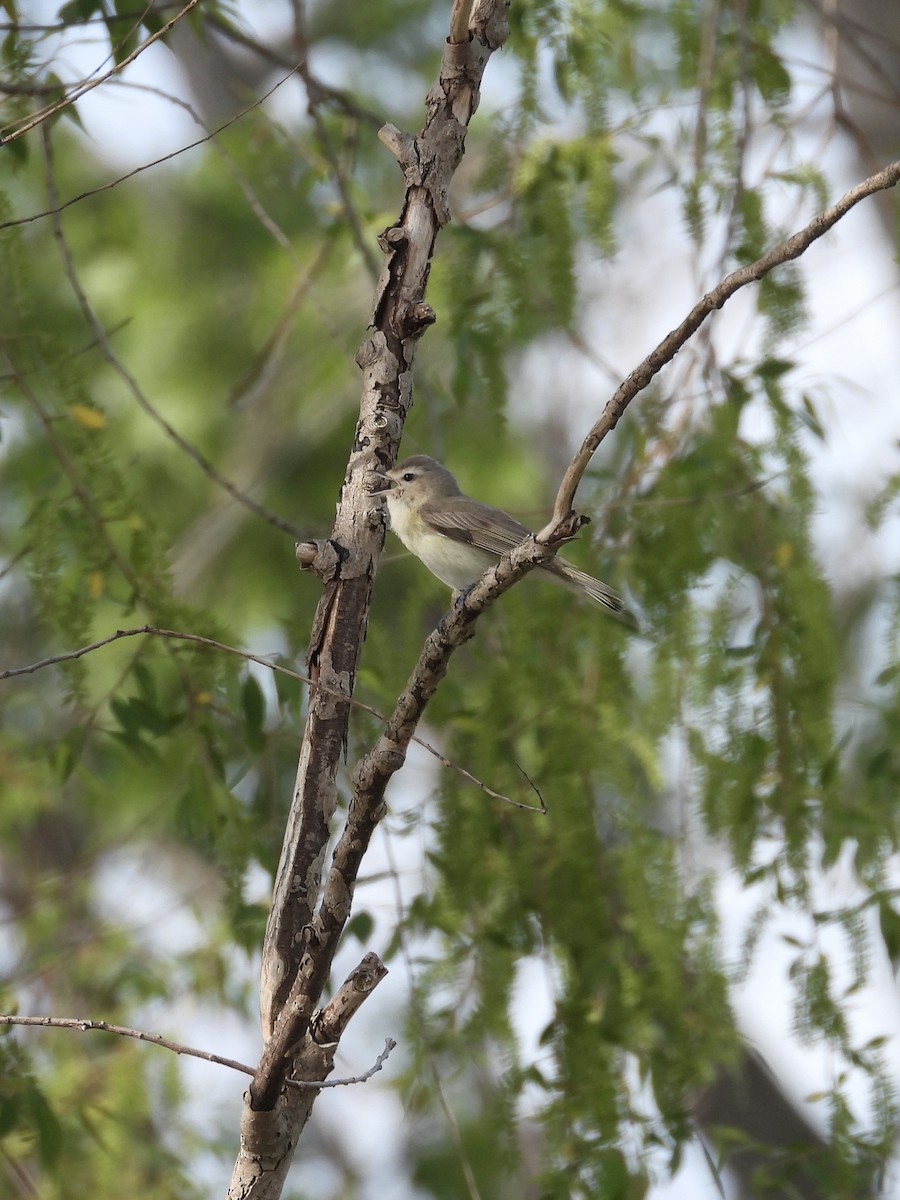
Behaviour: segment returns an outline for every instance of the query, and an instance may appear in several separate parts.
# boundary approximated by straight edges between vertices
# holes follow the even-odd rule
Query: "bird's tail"
[[[550,565],[551,573],[573,590],[581,591],[611,611],[618,614],[625,610],[624,600],[612,589],[604,583],[577,569],[570,563],[557,557]]]

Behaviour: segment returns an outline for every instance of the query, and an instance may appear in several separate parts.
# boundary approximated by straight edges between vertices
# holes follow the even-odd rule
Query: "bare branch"
[[[216,640],[199,635],[144,625],[133,629],[121,630],[77,649],[52,656],[24,666],[0,671],[0,681],[31,674],[48,667],[75,660],[122,639],[140,636],[153,636],[188,642],[234,655],[308,685],[314,682],[309,676],[252,653]],[[417,736],[411,739],[434,757],[446,768],[452,770],[476,786],[488,796],[525,811],[544,812],[543,801],[539,807],[522,803],[494,790],[465,768],[449,759],[427,741]],[[375,708],[353,697],[351,705],[386,725],[388,719]],[[339,692],[336,697],[343,698]]]
[[[197,1058],[217,1064],[251,1076],[255,1069],[237,1061],[175,1042],[158,1034],[122,1026],[101,1020],[39,1016],[23,1016],[0,1013],[0,1025],[75,1029],[82,1032],[100,1031],[155,1044],[178,1054]]]
[[[52,23],[24,23],[17,21],[0,21],[0,32],[14,31],[20,34],[38,33],[45,34],[67,32],[76,25],[80,28],[95,25],[107,28],[109,18],[105,16],[81,18],[73,22],[60,21]],[[118,20],[130,19],[140,22],[147,14],[147,4],[137,9],[116,13]],[[178,4],[158,0],[153,7],[153,11],[160,13],[168,9],[177,8]]]
[[[294,74],[293,66],[289,73],[279,80],[267,91],[213,130],[209,134],[149,162],[142,164],[106,183],[78,194],[52,208],[32,213],[27,216],[0,222],[0,230],[34,222],[61,212],[85,199],[112,189],[138,175],[216,139],[220,134],[239,121],[250,112],[259,107]]]
[[[298,1047],[305,1046],[312,1014],[331,967],[339,933],[347,919],[362,845],[348,848],[348,862],[332,868],[319,912],[315,909],[336,798],[335,774],[346,745],[348,716],[360,649],[367,622],[373,567],[384,541],[384,513],[369,491],[372,474],[394,463],[405,418],[411,402],[412,371],[418,338],[433,317],[423,299],[437,232],[449,220],[448,187],[462,156],[467,124],[477,107],[485,64],[505,38],[505,0],[482,0],[470,39],[462,44],[445,43],[439,79],[427,97],[428,117],[423,131],[412,143],[409,162],[404,164],[407,189],[401,217],[381,241],[386,258],[375,295],[371,334],[356,356],[365,378],[359,418],[327,561],[318,566],[326,584],[312,633],[308,664],[317,685],[312,692],[291,811],[286,832],[263,954],[262,989],[263,1026],[268,1036],[259,1070],[249,1091],[242,1143],[255,1134],[271,1153],[288,1135],[278,1116],[284,1116],[281,1087]],[[384,810],[377,800],[369,813],[359,813],[366,801],[356,796],[342,843],[351,827],[369,834]],[[244,1196],[236,1173],[230,1194]],[[533,548],[540,557],[553,551]]]
[[[350,1021],[367,997],[388,973],[387,969],[376,954],[368,953],[324,1008],[315,1014],[309,1025],[309,1035],[312,1042],[319,1047],[334,1046],[339,1042]]]
[[[176,1042],[154,1033],[117,1025],[106,1021],[89,1019],[63,1018],[48,1016],[23,1016],[12,1014],[0,1014],[0,1025],[13,1026],[75,1029],[81,1032],[99,1031],[154,1044],[171,1051],[180,1056],[189,1056],[223,1066],[249,1076],[254,1075],[256,1069],[238,1061]],[[384,1064],[397,1043],[392,1039],[387,1038],[384,1049],[369,1068],[360,1075],[332,1080],[303,1080],[287,1079],[287,1086],[301,1090],[318,1090],[352,1085],[365,1082],[383,1069]]]
[[[222,37],[241,46],[274,65],[285,70],[294,71],[298,68],[296,60],[285,55],[250,36],[211,11],[204,14],[204,21]],[[309,74],[308,86],[313,88],[317,103],[329,103],[349,117],[364,122],[377,129],[382,123],[382,117],[358,103],[349,93],[325,83],[320,79]]]
[[[379,140],[390,152],[404,170],[413,163],[415,151],[415,140],[412,135],[400,130],[393,123],[388,122],[380,128],[377,135]],[[390,236],[393,230],[389,230],[386,236],[390,242]]]
[[[320,986],[318,975],[331,961],[349,912],[360,865],[375,829],[386,812],[384,798],[387,784],[404,763],[409,743],[431,697],[446,674],[454,651],[474,636],[477,618],[528,572],[553,556],[558,546],[570,537],[575,518],[563,522],[552,544],[538,544],[532,536],[521,543],[468,590],[457,597],[451,609],[427,639],[417,663],[377,744],[354,769],[354,789],[345,826],[336,844],[320,907],[304,932],[304,945],[310,949],[301,959],[300,968],[271,1038],[267,1042],[250,1094],[257,1108],[266,1108],[274,1105],[287,1057],[303,1035]]]
[[[331,1070],[340,1039],[350,1019],[387,972],[379,957],[370,953],[365,956],[324,1009],[313,1016],[300,1047],[295,1049],[293,1065],[278,1106],[268,1109],[255,1109],[245,1100],[241,1121],[240,1147],[228,1193],[229,1200],[246,1200],[251,1195],[273,1198],[280,1196],[285,1177],[292,1161],[295,1145],[308,1119],[317,1095]],[[366,1080],[379,1070],[395,1045],[392,1039],[387,1039],[382,1053],[371,1068],[359,1080]],[[312,1088],[297,1085],[314,1083]]]
[[[167,35],[176,24],[180,20],[199,3],[199,0],[188,0],[187,4],[168,22],[139,45],[128,55],[106,72],[77,86],[59,101],[40,110],[24,120],[23,124],[6,136],[0,136],[0,146],[13,141],[37,126],[62,109],[73,104],[81,97],[121,72],[154,43]]]
[[[454,44],[460,44],[469,40],[469,22],[472,8],[473,0],[454,0],[450,21],[449,43]]]
[[[677,328],[668,334],[619,386],[607,404],[601,417],[590,430],[566,471],[558,491],[551,520],[536,536],[540,542],[551,536],[559,523],[573,508],[576,490],[593,455],[606,436],[613,430],[629,404],[675,356],[712,313],[720,309],[738,291],[749,284],[761,280],[776,267],[799,257],[861,201],[869,196],[896,186],[900,179],[900,161],[895,161],[849,190],[832,206],[814,218],[800,230],[774,247],[756,261],[732,272],[698,302]]]

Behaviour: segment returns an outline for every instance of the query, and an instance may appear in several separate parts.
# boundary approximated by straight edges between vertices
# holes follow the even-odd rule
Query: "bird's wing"
[[[448,507],[433,509],[430,505],[420,510],[420,515],[434,531],[453,540],[464,542],[499,556],[507,553],[532,532],[501,510],[482,504],[478,511],[458,510]]]

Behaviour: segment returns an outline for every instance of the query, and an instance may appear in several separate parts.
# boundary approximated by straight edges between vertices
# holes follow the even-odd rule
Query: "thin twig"
[[[519,763],[515,763],[515,765],[530,787],[538,797],[541,812],[546,814],[547,808],[542,794],[533,780]]]
[[[17,21],[8,22],[4,21],[0,22],[0,32],[33,33],[46,34],[68,32],[77,26],[79,28],[94,25],[107,26],[109,18],[106,16],[81,18],[74,22],[38,23],[21,23]],[[115,13],[118,20],[145,18],[149,6],[145,5],[132,11]],[[158,0],[153,6],[153,11],[158,13],[168,9],[178,7],[177,3],[168,3]]]
[[[61,1028],[75,1029],[82,1032],[99,1031],[154,1044],[171,1051],[180,1056],[189,1056],[223,1066],[252,1077],[256,1069],[238,1061],[176,1042],[154,1033],[118,1025],[103,1020],[0,1014],[0,1024],[10,1026]],[[319,1081],[286,1080],[287,1086],[303,1090],[318,1090],[355,1084],[365,1082],[382,1069],[387,1059],[397,1043],[392,1038],[386,1038],[384,1049],[378,1056],[372,1066],[360,1075],[333,1080]]]
[[[270,63],[282,69],[295,70],[297,65],[295,60],[264,44],[225,21],[214,12],[204,14],[205,22],[221,36],[249,50]],[[318,99],[334,105],[348,116],[365,122],[377,130],[383,123],[383,117],[359,104],[352,96],[340,89],[327,84],[315,77],[313,83]]]
[[[82,192],[53,208],[44,210],[22,217],[0,222],[0,230],[30,223],[59,213],[73,205],[93,196],[109,190],[148,170],[165,163],[189,151],[214,140],[220,134],[239,121],[249,113],[262,105],[286,82],[292,77],[296,70],[293,66],[284,77],[278,80],[264,93],[249,104],[243,109],[214,129],[209,135],[202,137],[158,158],[142,164],[106,183]]]
[[[305,16],[302,5],[295,1],[292,6],[294,15],[294,42],[298,57],[297,71],[303,82],[307,96],[307,111],[313,123],[321,151],[329,167],[342,204],[353,242],[373,281],[378,279],[381,266],[371,247],[371,238],[367,236],[362,226],[362,222],[350,194],[350,183],[335,150],[327,127],[320,111],[321,96],[318,82],[313,76],[309,67],[309,46],[305,26]]]
[[[0,671],[0,681],[30,674],[49,667],[81,658],[85,655],[122,639],[138,636],[153,636],[188,642],[231,654],[308,685],[314,682],[310,677],[255,654],[213,639],[194,634],[144,625],[139,627],[118,631],[108,636],[74,650],[51,656],[24,666]],[[432,745],[420,737],[413,737],[413,741],[437,759],[441,765],[455,772],[481,790],[488,796],[525,811],[542,812],[544,808],[522,803],[494,790],[473,774],[448,758]],[[354,707],[368,714],[383,724],[389,719],[373,707],[353,697],[350,702]],[[328,692],[343,700],[348,700],[342,692]],[[315,686],[325,692],[329,691],[318,681]]]
[[[195,446],[182,436],[158,410],[144,393],[134,376],[129,372],[113,350],[105,329],[93,309],[81,284],[75,268],[73,256],[63,231],[53,168],[52,145],[49,128],[45,126],[43,130],[43,141],[47,190],[53,208],[52,215],[54,236],[59,247],[65,272],[86,322],[92,330],[103,355],[122,380],[139,406],[164,432],[214,483],[228,493],[231,498],[271,525],[297,538],[302,536],[301,531],[293,524],[254,500],[223,475]]]
[[[593,455],[606,436],[613,430],[630,403],[674,357],[712,313],[720,309],[738,291],[749,284],[761,280],[776,267],[799,257],[861,201],[871,195],[895,187],[900,180],[900,159],[851,188],[831,207],[819,214],[800,230],[774,247],[756,261],[732,272],[702,298],[675,329],[666,336],[620,385],[607,404],[600,418],[591,429],[566,471],[557,494],[552,518],[536,536],[539,542],[546,541],[566,514],[572,511],[577,487]]]
[[[153,44],[170,32],[177,22],[199,3],[199,0],[188,0],[187,4],[168,22],[139,45],[134,51],[101,75],[92,80],[88,80],[78,85],[55,104],[48,106],[27,118],[24,124],[6,136],[0,136],[0,146],[20,137],[66,107],[123,70]]]
[[[303,265],[289,237],[264,206],[249,177],[241,168],[229,150],[216,138],[215,133],[192,104],[169,91],[153,85],[123,80],[115,80],[117,86],[130,90],[156,96],[187,113],[191,119],[206,135],[212,148],[220,157],[229,173],[241,189],[252,212],[262,226],[285,252],[298,272],[303,271]],[[293,73],[294,67],[289,64],[287,69]]]

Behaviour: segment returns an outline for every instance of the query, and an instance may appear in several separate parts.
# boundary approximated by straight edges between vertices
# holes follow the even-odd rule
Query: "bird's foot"
[[[462,588],[453,590],[451,601],[451,610],[455,613],[462,613],[465,608],[465,600],[474,585],[474,583]]]

